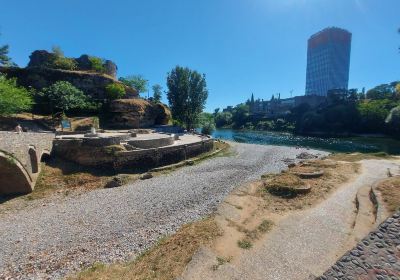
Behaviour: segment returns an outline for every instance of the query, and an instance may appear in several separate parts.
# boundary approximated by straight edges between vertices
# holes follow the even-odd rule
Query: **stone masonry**
[[[45,154],[50,154],[52,149],[52,142],[54,138],[54,133],[36,133],[24,132],[20,134],[13,132],[0,131],[0,194],[25,193],[33,190],[37,177],[40,171],[40,161],[44,153]]]
[[[331,268],[318,278],[318,280],[339,279],[358,279],[362,280],[373,279],[385,279],[396,280],[400,279],[400,210],[381,224],[378,229],[372,232],[360,242],[356,246],[337,261]]]

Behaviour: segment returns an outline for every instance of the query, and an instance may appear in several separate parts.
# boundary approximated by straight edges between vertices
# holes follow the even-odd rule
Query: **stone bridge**
[[[25,132],[20,134],[13,132],[0,131],[0,195],[28,193],[33,191],[36,181],[40,172],[40,163],[43,157],[50,155],[52,148],[52,144],[54,137],[54,133],[37,133]]]

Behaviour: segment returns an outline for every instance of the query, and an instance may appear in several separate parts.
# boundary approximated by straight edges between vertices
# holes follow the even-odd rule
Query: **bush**
[[[105,89],[106,89],[106,93],[108,98],[111,100],[120,99],[125,96],[126,92],[124,86],[121,84],[116,83],[112,83],[112,84],[107,85]]]
[[[73,109],[81,109],[81,110],[86,108],[88,99],[83,92],[75,87],[70,83],[66,81],[58,81],[49,87],[42,90],[44,92],[38,93],[48,104],[51,109],[52,113],[55,111],[60,112],[64,112]]]
[[[97,72],[104,73],[105,71],[104,62],[103,64],[103,59],[102,59],[98,57],[91,56],[90,58],[89,56],[89,60],[91,64],[91,70],[93,70]]]
[[[49,65],[48,65],[50,68],[68,70],[74,70],[77,68],[77,64],[75,60],[70,58],[62,57],[56,57],[53,62]]]
[[[16,83],[16,79],[6,79],[6,77],[0,74],[0,115],[9,115],[21,112],[31,110],[33,103],[32,97],[28,90],[22,87],[18,87]]]
[[[213,123],[211,122],[204,124],[201,130],[201,133],[207,135],[211,135],[212,133],[215,129],[215,127]]]

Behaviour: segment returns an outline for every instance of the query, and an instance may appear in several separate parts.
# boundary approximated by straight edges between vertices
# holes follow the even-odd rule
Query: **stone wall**
[[[93,98],[102,100],[107,98],[105,87],[112,83],[118,83],[124,86],[127,96],[132,97],[139,97],[138,92],[134,89],[124,85],[113,78],[113,77],[103,74],[79,71],[74,71],[54,69],[39,67],[20,68],[16,67],[0,67],[0,73],[4,73],[9,77],[16,77],[19,85],[26,87],[31,87],[37,90],[40,90],[53,84],[58,81],[67,81],[69,82],[82,91]]]
[[[400,210],[381,224],[378,229],[372,232],[360,242],[350,251],[342,257],[327,271],[321,276],[317,278],[318,280],[337,279],[400,279]]]
[[[50,133],[33,133],[25,132],[20,134],[13,132],[8,132],[0,131],[0,194],[15,193],[23,193],[32,191],[38,175],[40,171],[40,161],[43,154],[50,154],[52,149],[52,142],[54,138],[54,134]]]
[[[83,140],[71,140],[55,139],[53,149],[54,154],[67,160],[72,161],[84,166],[111,169],[116,172],[125,171],[129,172],[138,169],[147,169],[166,165],[182,161],[212,150],[214,146],[214,139],[205,139],[199,142],[183,145],[177,145],[141,150],[134,150],[130,151],[122,150],[115,146],[99,147],[91,147],[83,144]]]

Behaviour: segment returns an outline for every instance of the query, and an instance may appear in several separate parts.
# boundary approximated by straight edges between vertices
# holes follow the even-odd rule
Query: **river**
[[[360,152],[365,153],[380,152],[384,152],[395,155],[400,155],[400,141],[384,137],[360,137],[338,138],[327,138],[295,135],[288,133],[257,131],[247,131],[227,129],[218,129],[213,132],[212,136],[216,138],[244,143],[268,145],[297,146],[306,147],[333,152]]]

